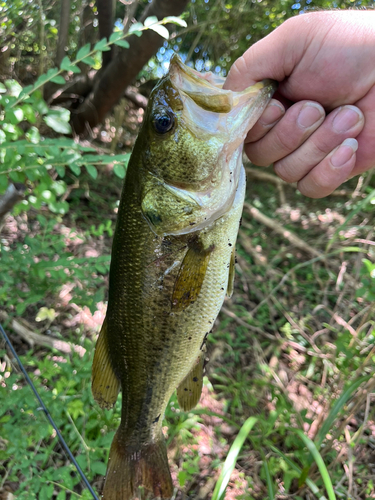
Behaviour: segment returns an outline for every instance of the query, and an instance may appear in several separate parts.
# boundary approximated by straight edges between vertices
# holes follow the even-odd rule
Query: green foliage
[[[81,285],[75,289],[74,302],[78,305],[87,305],[94,313],[97,302],[103,300],[105,291],[103,278],[109,271],[110,255],[105,255],[93,258],[77,258],[72,252],[67,249],[66,237],[54,231],[55,221],[38,214],[37,221],[33,226],[36,235],[25,237],[24,241],[9,247],[0,242],[0,301],[6,310],[21,315],[29,308],[36,315],[39,303],[44,304],[47,298],[57,296],[65,284]],[[98,231],[110,230],[110,224],[108,224]],[[71,235],[71,243],[77,240],[77,236]],[[78,242],[83,244],[83,237]]]
[[[32,194],[19,205],[18,210],[26,210],[32,207],[38,209],[46,205],[53,213],[64,214],[69,210],[69,204],[64,198],[67,190],[66,169],[70,170],[70,178],[80,178],[84,173],[81,167],[84,166],[88,174],[95,180],[98,174],[97,167],[109,163],[114,165],[114,172],[119,178],[124,178],[129,155],[104,155],[89,147],[81,145],[73,140],[61,137],[50,139],[39,133],[42,121],[57,134],[71,134],[69,110],[57,107],[49,108],[43,99],[41,90],[44,85],[50,82],[65,84],[65,80],[62,76],[63,72],[80,73],[79,62],[90,66],[95,63],[94,56],[98,53],[109,50],[112,44],[126,48],[130,47],[125,37],[132,33],[141,35],[144,30],[151,29],[168,38],[168,30],[162,25],[172,22],[181,26],[187,25],[181,19],[172,17],[158,21],[156,17],[148,17],[143,24],[132,25],[128,34],[118,30],[112,34],[109,40],[103,39],[96,44],[92,50],[89,43],[80,48],[73,63],[66,55],[58,68],[52,68],[38,78],[33,85],[23,87],[15,80],[8,80],[0,88],[0,194],[6,190],[9,181],[27,184]],[[62,180],[56,180],[56,173]]]
[[[31,389],[23,382],[21,374],[7,370],[0,375],[0,396],[2,403],[0,411],[1,438],[7,446],[0,448],[0,463],[7,463],[8,480],[18,482],[21,477],[20,489],[15,493],[18,499],[52,499],[52,493],[56,488],[59,499],[65,499],[67,493],[76,491],[72,498],[91,498],[84,493],[78,494],[77,489],[80,479],[73,465],[67,462],[52,428],[46,421],[44,414],[38,407]],[[91,395],[90,382],[93,345],[86,340],[85,345],[87,352],[81,357],[75,353],[68,357],[63,357],[57,352],[51,352],[41,358],[30,353],[21,359],[28,370],[33,382],[81,467],[90,481],[105,473],[105,463],[111,441],[119,422],[119,405],[116,412],[102,412],[94,403]]]
[[[254,417],[249,417],[245,422],[241,428],[238,434],[231,447],[224,464],[217,482],[212,496],[212,500],[224,500],[225,496],[225,491],[228,483],[230,479],[231,474],[236,464],[237,458],[239,454],[248,435],[258,420]]]
[[[361,272],[362,279],[361,280],[361,285],[356,293],[357,297],[361,297],[374,302],[375,300],[375,264],[368,259],[362,259],[363,265]]]

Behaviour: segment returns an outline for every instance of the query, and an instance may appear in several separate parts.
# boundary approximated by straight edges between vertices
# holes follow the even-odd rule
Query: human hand
[[[365,11],[335,11],[331,12],[314,12],[289,19],[268,36],[255,44],[233,64],[223,88],[241,90],[266,77],[280,81],[278,90],[260,119],[250,131],[245,141],[245,152],[253,163],[264,167],[273,162],[275,171],[286,182],[297,182],[299,190],[305,195],[315,198],[327,196],[343,182],[353,176],[368,170],[375,165],[375,12]]]

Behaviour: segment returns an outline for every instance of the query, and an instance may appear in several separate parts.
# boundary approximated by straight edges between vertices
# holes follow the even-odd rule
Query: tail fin
[[[143,487],[147,493],[152,493],[152,498],[169,499],[173,493],[173,487],[168,462],[166,445],[163,437],[158,441],[144,446],[135,452],[133,448],[130,452],[119,439],[119,430],[118,430],[111,445],[105,483],[103,493],[102,500],[129,500],[137,498],[138,487]]]

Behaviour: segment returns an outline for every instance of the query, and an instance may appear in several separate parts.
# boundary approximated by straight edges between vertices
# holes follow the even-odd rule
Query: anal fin
[[[186,377],[182,381],[177,389],[177,397],[180,408],[184,411],[188,411],[194,408],[199,401],[201,395],[203,384],[203,376],[204,364],[206,349],[205,345],[203,345],[198,357],[192,368]]]
[[[229,272],[227,289],[227,293],[226,293],[229,298],[232,296],[234,289],[235,268],[235,260],[236,262],[235,253],[235,248],[234,246],[231,255],[229,267]]]
[[[107,322],[105,318],[97,342],[94,357],[92,371],[92,391],[94,398],[101,407],[109,409],[113,407],[116,401],[120,387],[120,382],[114,372],[110,358],[107,335]]]

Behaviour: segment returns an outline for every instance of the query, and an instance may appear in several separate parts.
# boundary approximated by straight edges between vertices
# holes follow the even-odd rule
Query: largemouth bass
[[[136,497],[139,485],[154,498],[171,498],[173,490],[162,426],[165,409],[175,388],[181,409],[189,410],[199,402],[202,385],[205,338],[211,329],[223,303],[225,294],[232,295],[234,274],[234,249],[240,221],[245,191],[245,175],[241,157],[244,138],[263,112],[275,88],[271,81],[265,81],[239,93],[221,89],[223,82],[210,73],[201,74],[184,65],[177,56],[173,56],[168,75],[161,80],[152,92],[142,126],[131,156],[124,185],[113,244],[110,274],[108,310],[97,343],[93,364],[92,392],[100,407],[111,408],[114,404],[121,386],[122,392],[121,423],[111,446],[103,496],[103,500],[128,500]]]

